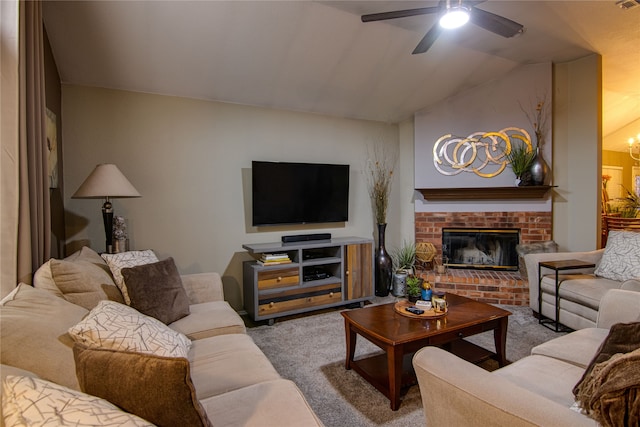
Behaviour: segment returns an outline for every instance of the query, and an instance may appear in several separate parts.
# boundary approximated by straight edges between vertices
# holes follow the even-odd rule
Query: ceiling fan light
[[[445,14],[440,18],[439,22],[440,26],[446,29],[453,29],[458,28],[464,25],[468,22],[470,17],[469,12],[467,8],[463,6],[454,6],[449,8]]]

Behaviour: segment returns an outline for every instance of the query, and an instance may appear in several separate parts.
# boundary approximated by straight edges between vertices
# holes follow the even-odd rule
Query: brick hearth
[[[431,242],[436,248],[438,255],[442,255],[442,227],[507,228],[520,228],[520,244],[551,240],[551,212],[452,212],[442,213],[416,212],[415,217],[415,242]],[[417,271],[420,275],[431,282],[438,289],[470,297],[483,302],[517,305],[529,305],[528,283],[526,277],[522,277],[518,271],[512,272],[465,269],[449,269],[446,274],[438,274],[433,271]]]

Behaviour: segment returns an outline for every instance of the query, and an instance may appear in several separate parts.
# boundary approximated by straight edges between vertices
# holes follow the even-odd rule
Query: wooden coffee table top
[[[393,346],[426,338],[432,336],[454,331],[511,315],[511,312],[486,303],[475,301],[465,297],[447,293],[446,297],[448,306],[448,313],[443,317],[436,319],[417,319],[404,316],[395,312],[393,303],[372,306],[341,312],[342,316],[350,322],[352,326],[360,329],[388,344]]]

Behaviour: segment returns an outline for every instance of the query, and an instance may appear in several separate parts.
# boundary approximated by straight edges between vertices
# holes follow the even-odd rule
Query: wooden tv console
[[[278,242],[274,243],[244,244],[244,248],[257,259],[243,263],[243,288],[245,308],[253,320],[268,320],[272,325],[275,318],[324,308],[356,303],[364,305],[364,301],[374,299],[373,264],[373,240],[359,237],[344,237],[325,240],[284,243]],[[286,253],[293,262],[279,265],[260,265],[257,260],[265,253]]]

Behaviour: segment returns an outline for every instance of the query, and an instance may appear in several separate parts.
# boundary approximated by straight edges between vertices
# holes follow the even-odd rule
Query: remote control
[[[413,314],[420,315],[424,313],[424,310],[419,309],[414,307],[406,307],[405,310]]]

